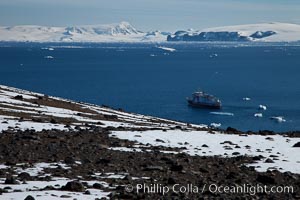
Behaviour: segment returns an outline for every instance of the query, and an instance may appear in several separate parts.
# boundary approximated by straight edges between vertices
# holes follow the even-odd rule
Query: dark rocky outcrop
[[[299,142],[295,144],[294,143],[293,147],[300,147],[300,142]]]

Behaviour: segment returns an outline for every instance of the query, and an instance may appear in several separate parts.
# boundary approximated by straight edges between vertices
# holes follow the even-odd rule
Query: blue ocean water
[[[175,48],[176,52],[170,52],[157,48],[157,44],[104,44],[67,47],[57,44],[52,52],[41,47],[53,46],[53,44],[38,44],[10,45],[0,48],[0,84],[11,86],[75,100],[125,109],[127,111],[198,124],[222,123],[221,128],[234,127],[245,131],[250,130],[266,130],[283,131],[300,130],[300,46],[290,45],[259,45],[193,44],[176,44],[170,43],[163,46]],[[224,106],[219,112],[233,113],[233,116],[212,114],[213,110],[203,109],[197,109],[189,107],[185,99],[199,88],[220,98]],[[279,123],[269,118],[273,116],[283,116],[287,122]],[[260,104],[268,106],[266,111],[257,110]],[[257,118],[253,115],[259,112],[263,113],[263,118]],[[250,97],[251,101],[244,101],[243,97]],[[51,55],[54,59],[44,58]]]

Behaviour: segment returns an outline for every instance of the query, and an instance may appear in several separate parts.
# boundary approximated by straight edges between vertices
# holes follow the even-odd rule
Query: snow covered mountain
[[[167,40],[170,41],[252,41],[275,42],[283,42],[300,41],[300,25],[295,24],[281,23],[263,23],[259,24],[240,25],[232,26],[228,26],[204,29],[199,31],[190,30],[186,31],[178,31],[173,34],[168,36]]]
[[[121,22],[121,23],[102,25],[71,26],[67,27],[57,27],[35,26],[30,25],[6,27],[0,27],[0,41],[13,42],[154,42],[177,41],[252,41],[275,42],[281,42],[300,41],[300,25],[283,23],[268,23],[244,25],[219,27],[205,29],[198,31],[191,30],[183,31],[178,31],[173,34],[166,32],[155,31],[145,32],[139,31],[127,22]]]
[[[57,27],[35,26],[28,25],[20,26],[4,27],[0,27],[0,41],[32,42],[127,42],[150,41],[157,41],[166,40],[166,35],[163,36],[163,33],[159,32],[155,32],[155,34],[150,34],[139,31],[127,22],[122,22],[117,24],[95,25],[78,26],[62,27]]]

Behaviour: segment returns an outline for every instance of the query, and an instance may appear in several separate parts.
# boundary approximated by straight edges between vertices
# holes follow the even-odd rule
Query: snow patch
[[[250,166],[261,167],[257,170],[265,170],[269,168],[275,168],[282,172],[286,171],[290,171],[294,173],[300,173],[300,152],[297,148],[293,148],[292,145],[300,141],[300,138],[289,138],[289,142],[286,137],[279,135],[266,136],[258,135],[248,135],[248,137],[231,134],[225,134],[217,133],[211,134],[206,131],[192,131],[186,132],[178,130],[169,130],[165,132],[161,130],[152,130],[150,131],[138,132],[141,137],[135,137],[137,132],[113,131],[112,134],[121,139],[127,139],[145,145],[149,143],[154,146],[160,146],[180,148],[185,147],[182,151],[191,155],[208,156],[212,156],[216,155],[225,157],[230,156],[228,157],[235,156],[231,153],[239,152],[239,155],[254,156],[262,155],[265,158],[255,163]],[[232,144],[232,148],[228,149],[225,148],[226,144],[221,144],[225,141],[230,141]],[[273,159],[274,162],[275,163],[264,163],[267,158]],[[159,142],[156,139],[164,140],[169,142],[163,143]],[[279,156],[274,159],[272,155]],[[235,148],[238,144],[241,148]],[[203,148],[204,144],[209,147]],[[272,137],[272,140],[269,140],[268,137]],[[227,153],[227,155],[223,154]]]

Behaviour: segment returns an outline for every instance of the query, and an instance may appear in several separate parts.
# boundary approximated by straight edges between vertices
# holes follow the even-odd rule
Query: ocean
[[[38,44],[26,43],[21,45],[15,44],[1,44],[0,51],[0,84],[11,86],[33,91],[89,103],[109,106],[115,108],[121,108],[126,111],[197,124],[221,124],[220,128],[233,127],[245,131],[271,130],[281,132],[287,131],[300,130],[300,46],[288,44],[271,44],[223,43],[203,43],[127,44],[67,44]],[[199,109],[192,108],[187,105],[186,98],[198,90],[202,90],[221,99],[223,106],[221,110]],[[158,45],[177,49],[173,52],[158,48]],[[282,116],[282,122],[270,118]],[[259,109],[259,105],[266,105],[266,110]],[[255,117],[255,113],[262,113],[262,117]],[[247,102],[245,98],[251,98]]]

